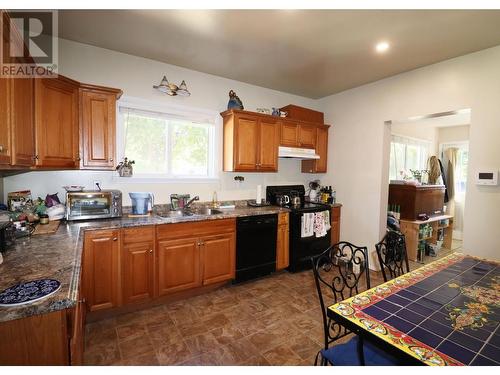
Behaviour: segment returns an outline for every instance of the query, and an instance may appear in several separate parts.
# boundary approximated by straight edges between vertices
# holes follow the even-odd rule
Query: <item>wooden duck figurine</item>
[[[229,98],[228,107],[227,105],[228,110],[232,109],[243,110],[244,108],[242,101],[240,99],[233,90],[230,90],[229,95],[230,100]]]

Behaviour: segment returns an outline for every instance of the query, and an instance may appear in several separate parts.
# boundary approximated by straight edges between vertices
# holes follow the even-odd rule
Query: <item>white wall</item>
[[[469,140],[469,125],[461,125],[463,126],[443,127],[438,129],[438,141],[437,139],[438,144],[444,143],[461,142]]]
[[[120,88],[124,91],[124,96],[139,98],[166,105],[183,106],[220,112],[227,108],[229,90],[234,89],[243,102],[246,110],[254,110],[259,107],[280,107],[291,103],[312,108],[317,108],[317,101],[203,73],[147,59],[95,47],[66,40],[60,40],[59,51],[59,73],[82,82]],[[60,192],[60,198],[64,193],[63,185],[72,184],[81,184],[91,189],[93,180],[100,179],[103,187],[120,189],[124,194],[124,204],[129,204],[128,191],[153,191],[158,203],[168,202],[170,193],[188,193],[192,195],[200,195],[201,200],[211,200],[213,191],[217,191],[219,199],[242,199],[255,197],[255,189],[258,184],[264,185],[306,183],[313,176],[300,173],[300,162],[296,160],[280,160],[278,173],[221,173],[219,182],[207,184],[164,184],[131,184],[128,180],[112,178],[112,172],[59,171],[55,172],[33,172],[5,178],[4,184],[5,192],[31,188],[33,195],[45,197],[47,193]],[[191,93],[191,97],[170,97],[153,89],[152,85],[159,83],[164,74],[172,82],[178,83],[185,80]],[[236,175],[242,175],[246,178],[244,183],[237,183],[232,179]],[[222,158],[222,147],[218,154]]]
[[[470,158],[469,175],[481,167],[500,168],[500,47],[495,47],[395,76],[321,99],[320,103],[328,122],[334,124],[334,130],[329,142],[329,171],[324,181],[336,187],[338,199],[344,204],[342,215],[342,239],[369,246],[373,251],[373,246],[381,237],[385,228],[385,215],[388,189],[387,182],[387,139],[390,133],[385,121],[467,108],[471,108],[470,145]],[[465,211],[464,251],[471,254],[500,260],[500,187],[479,187],[469,178]]]

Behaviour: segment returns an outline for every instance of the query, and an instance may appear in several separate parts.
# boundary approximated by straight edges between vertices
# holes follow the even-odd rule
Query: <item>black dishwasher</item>
[[[236,276],[234,282],[236,283],[252,279],[270,274],[276,270],[276,253],[277,231],[277,214],[271,214],[237,218],[236,265]]]

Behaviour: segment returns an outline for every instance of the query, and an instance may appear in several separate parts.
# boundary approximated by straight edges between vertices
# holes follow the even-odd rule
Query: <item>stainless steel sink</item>
[[[215,215],[222,214],[223,212],[219,210],[206,207],[204,207],[197,210],[196,209],[196,214],[201,215]]]
[[[191,211],[183,210],[178,209],[180,210],[176,210],[166,211],[156,212],[156,215],[166,218],[176,218],[192,216],[195,214]]]

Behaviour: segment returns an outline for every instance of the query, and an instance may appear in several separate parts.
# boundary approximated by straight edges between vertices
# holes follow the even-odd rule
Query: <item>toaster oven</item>
[[[72,221],[77,220],[112,218],[121,217],[122,215],[122,195],[120,190],[102,190],[100,191],[91,191],[67,192],[66,197],[66,220]]]

